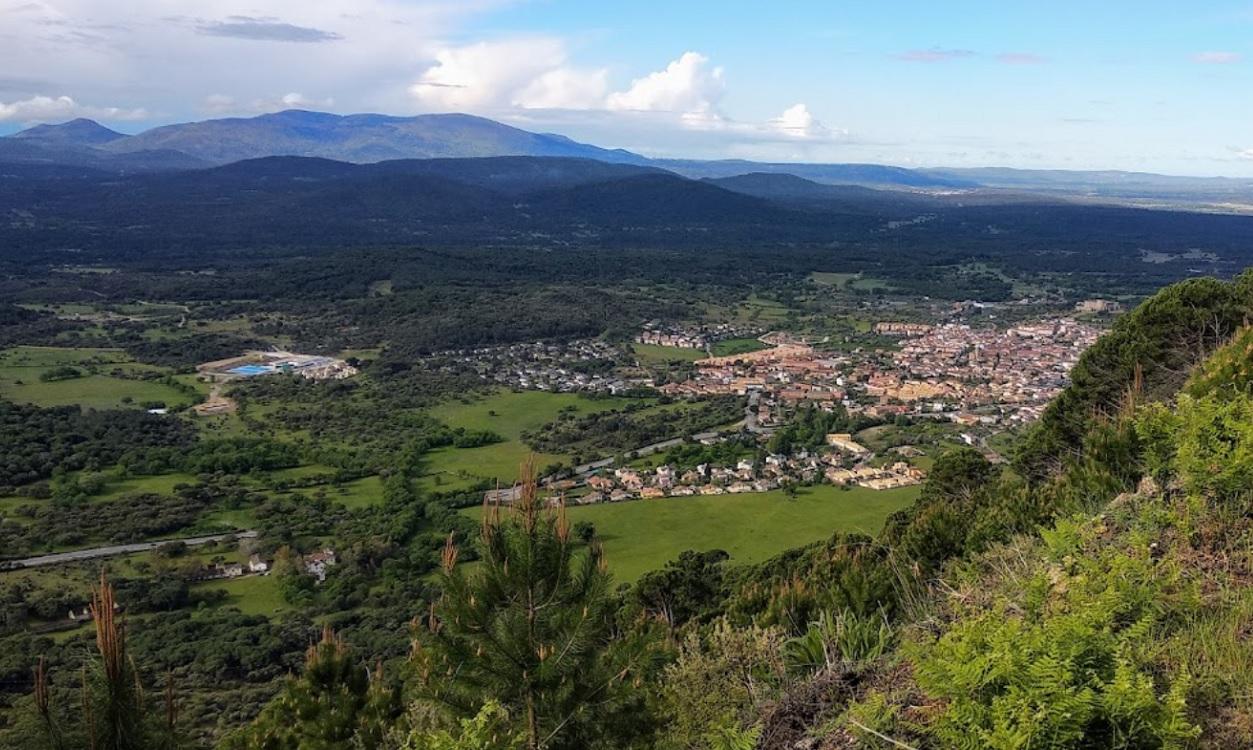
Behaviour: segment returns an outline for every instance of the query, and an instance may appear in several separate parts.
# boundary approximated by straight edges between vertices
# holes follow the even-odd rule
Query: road
[[[772,431],[761,426],[758,419],[758,406],[761,395],[761,391],[752,391],[749,394],[747,403],[744,410],[745,418],[742,424],[743,428],[751,433],[761,435],[767,435]]]
[[[708,431],[694,434],[684,437],[669,439],[641,447],[628,452],[640,457],[683,444],[688,441],[698,442],[743,429],[754,434],[769,434],[769,430],[760,426],[757,417],[757,408],[761,393],[755,391],[750,393],[744,411],[745,419],[721,431]],[[608,458],[575,466],[573,472],[575,477],[581,477],[599,469],[606,468],[614,464],[614,458]]]
[[[247,539],[257,537],[257,531],[246,530],[238,532],[206,536],[164,540],[100,547],[52,554],[10,561],[0,561],[0,570],[38,567],[114,556],[151,550],[171,542],[181,542],[189,546],[197,546],[230,538]]]
[[[640,456],[645,456],[663,450],[683,444],[689,440],[698,442],[702,440],[712,439],[742,426],[742,423],[738,423],[728,430],[718,431],[710,431],[693,434],[689,436],[669,439],[631,450],[626,452]],[[612,457],[576,466],[573,470],[576,476],[588,474],[595,470],[613,465],[614,460]]]

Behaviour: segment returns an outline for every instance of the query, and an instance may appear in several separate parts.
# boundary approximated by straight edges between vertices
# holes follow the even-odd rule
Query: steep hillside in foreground
[[[745,748],[875,748],[891,744],[915,748],[1243,748],[1253,746],[1253,432],[1253,391],[1249,387],[1247,358],[1252,335],[1246,327],[1167,385],[1130,375],[1119,409],[1090,412],[1074,447],[1058,457],[1055,472],[1033,484],[995,473],[972,452],[952,454],[939,461],[918,504],[890,522],[878,545],[849,538],[782,559],[751,575],[730,601],[731,616],[750,617],[756,626],[796,633],[779,648],[786,667],[761,691],[770,697],[730,705],[736,730],[756,738]],[[1150,330],[1194,343],[1212,317],[1191,318],[1178,308],[1173,324],[1150,312],[1187,289],[1177,284],[1146,303],[1120,330],[1132,342]],[[1214,289],[1234,293],[1196,302],[1211,313],[1227,302],[1251,303],[1243,280]],[[1089,387],[1075,383],[1070,390],[1077,399]]]

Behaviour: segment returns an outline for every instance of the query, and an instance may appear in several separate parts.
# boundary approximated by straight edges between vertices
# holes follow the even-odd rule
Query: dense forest
[[[308,646],[309,622],[272,623],[223,610],[121,628],[110,605],[126,581],[101,579],[92,600],[98,639],[80,675],[68,653],[49,639],[32,639],[24,653],[47,653],[35,668],[6,652],[4,674],[29,686],[19,719],[2,735],[10,747],[182,747],[194,715],[221,709],[194,697],[207,680],[230,683],[244,692],[292,670],[260,715],[225,736],[225,748],[829,748],[898,746],[916,748],[1235,748],[1253,744],[1250,542],[1253,537],[1253,403],[1245,322],[1253,312],[1253,274],[1232,282],[1192,281],[1166,288],[1130,313],[1082,357],[1073,382],[1028,435],[1010,468],[994,466],[973,448],[954,449],[936,462],[916,503],[892,516],[879,538],[844,533],[756,565],[728,567],[723,553],[687,553],[630,586],[615,586],[594,529],[574,529],[562,507],[545,508],[531,482],[514,508],[487,506],[478,525],[422,498],[403,471],[392,476],[383,507],[344,519],[355,534],[347,569],[315,597],[323,635]],[[267,511],[275,541],[322,534],[336,512],[316,500]],[[809,415],[787,439],[800,442],[848,417]],[[278,554],[285,595],[301,597],[311,590]],[[203,451],[207,469],[239,444],[226,442]],[[195,650],[196,640],[227,631],[212,650]],[[576,436],[592,422],[574,418],[567,428]]]

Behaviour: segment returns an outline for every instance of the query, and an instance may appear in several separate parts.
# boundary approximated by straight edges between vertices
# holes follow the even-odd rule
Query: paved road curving
[[[151,550],[171,542],[181,542],[189,546],[196,546],[231,538],[247,539],[257,537],[257,531],[247,530],[237,532],[198,537],[170,539],[101,547],[57,553],[47,555],[7,561],[0,561],[0,571],[7,569],[15,569],[45,566],[120,555]]]

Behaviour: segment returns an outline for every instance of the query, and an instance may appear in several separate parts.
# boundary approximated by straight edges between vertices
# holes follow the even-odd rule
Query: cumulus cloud
[[[147,111],[141,108],[135,109],[96,106],[81,104],[68,96],[53,97],[41,95],[8,103],[0,102],[0,122],[34,123],[39,122],[58,122],[81,117],[96,119],[117,121],[122,120],[142,120],[149,116]]]
[[[544,37],[486,42],[437,50],[435,59],[408,90],[424,109],[439,111],[457,110],[487,114],[529,129],[559,127],[578,132],[591,129],[590,140],[631,138],[654,142],[679,140],[681,132],[727,144],[775,144],[792,149],[842,141],[848,132],[827,127],[802,103],[795,104],[770,120],[755,122],[737,121],[721,111],[719,104],[726,87],[724,70],[700,52],[687,51],[661,68],[634,79],[617,90],[612,90],[607,70],[573,66],[561,41]],[[616,141],[631,147],[631,141]]]
[[[128,0],[111,4],[95,0],[18,0],[0,13],[0,76],[9,81],[44,81],[51,85],[5,85],[0,102],[53,92],[85,101],[128,102],[138,97],[165,122],[208,112],[247,111],[255,100],[277,100],[286,91],[316,91],[319,97],[333,96],[338,105],[352,111],[413,111],[413,102],[406,89],[439,46],[439,39],[458,32],[466,20],[503,0],[215,0],[210,4],[193,0]],[[214,95],[232,98],[235,104],[205,98]]]
[[[893,55],[899,60],[910,62],[931,63],[945,62],[974,57],[976,53],[970,50],[962,49],[948,49],[933,47],[934,48],[909,50]]]
[[[470,111],[494,113],[511,108],[565,110],[596,110],[626,113],[650,113],[662,116],[677,116],[679,122],[690,127],[715,127],[723,118],[717,107],[724,90],[723,70],[699,52],[686,52],[664,68],[635,79],[623,90],[610,92],[608,70],[601,68],[584,68],[571,64],[564,41],[543,36],[477,43],[437,49],[432,63],[409,88],[409,93],[424,109]]]
[[[603,95],[603,73],[576,70],[568,67],[565,47],[561,39],[536,37],[477,43],[459,47],[446,47],[436,50],[434,63],[409,88],[410,94],[425,108],[439,110],[483,110],[512,106],[536,107],[553,106],[576,108],[591,106]],[[561,90],[562,84],[573,84],[569,90]]]
[[[608,86],[608,71],[604,69],[582,70],[569,67],[561,67],[545,72],[516,94],[512,102],[519,107],[538,109],[593,109],[603,102]]]
[[[709,59],[701,53],[688,51],[662,69],[634,80],[626,90],[611,94],[606,101],[606,108],[617,111],[666,112],[680,114],[690,122],[721,119],[717,107],[725,88],[723,68],[709,66]]]
[[[1253,160],[1253,148],[1249,148],[1247,149],[1237,150],[1236,153],[1237,158],[1248,160]]]
[[[195,26],[199,33],[212,36],[228,37],[248,40],[310,43],[340,40],[343,36],[335,32],[283,22],[277,18],[269,17],[230,16],[226,20],[200,23]]]
[[[1241,53],[1225,51],[1208,51],[1198,53],[1192,56],[1193,61],[1200,64],[1232,64],[1237,63],[1243,60],[1243,56]]]
[[[785,135],[797,138],[819,138],[832,135],[832,131],[815,118],[804,103],[799,103],[786,109],[777,117],[769,121],[768,126],[772,129]]]

